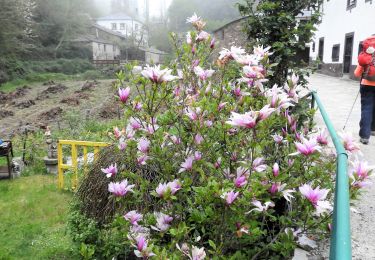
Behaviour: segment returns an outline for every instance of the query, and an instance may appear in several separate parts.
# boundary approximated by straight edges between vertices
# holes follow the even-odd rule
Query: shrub
[[[155,255],[160,259],[202,259],[206,257],[214,259],[284,259],[291,256],[298,238],[306,235],[320,237],[328,235],[331,216],[335,171],[334,157],[328,143],[326,131],[310,131],[313,111],[305,109],[309,101],[301,97],[305,89],[298,87],[298,78],[294,75],[289,76],[287,84],[282,86],[268,86],[266,78],[271,69],[268,48],[256,47],[251,55],[236,47],[221,51],[216,64],[209,64],[209,59],[214,47],[211,37],[203,31],[204,23],[200,18],[194,16],[189,19],[197,30],[188,33],[187,42],[179,46],[174,35],[177,59],[170,65],[171,69],[158,66],[141,68],[135,66],[117,74],[119,91],[118,99],[124,106],[126,129],[115,128],[111,134],[115,145],[104,151],[97,163],[83,180],[77,194],[77,208],[72,213],[78,212],[95,223],[98,231],[96,239],[84,239],[77,242],[95,246],[93,257],[125,259],[136,256],[147,259]],[[354,153],[356,145],[347,136],[346,142]],[[82,225],[81,221],[73,221],[73,226]]]

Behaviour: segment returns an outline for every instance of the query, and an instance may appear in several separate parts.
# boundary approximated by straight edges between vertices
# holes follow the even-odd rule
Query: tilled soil
[[[10,137],[19,131],[23,125],[27,125],[31,127],[44,128],[48,125],[55,127],[63,125],[57,122],[62,122],[65,113],[74,111],[83,115],[89,110],[91,117],[104,119],[117,117],[117,113],[109,113],[100,117],[101,112],[114,102],[114,92],[111,82],[114,80],[100,80],[98,81],[68,81],[58,82],[52,81],[20,87],[14,91],[7,93],[0,91],[0,137]]]

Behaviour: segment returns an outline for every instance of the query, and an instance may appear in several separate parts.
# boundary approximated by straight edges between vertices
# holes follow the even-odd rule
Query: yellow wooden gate
[[[71,189],[76,190],[78,183],[78,148],[82,146],[83,152],[83,165],[84,169],[86,169],[88,161],[87,155],[89,146],[93,148],[94,156],[94,160],[97,159],[100,148],[103,147],[109,146],[110,144],[102,142],[81,141],[69,140],[59,140],[57,145],[58,159],[58,185],[59,189],[64,189],[64,170],[71,170],[72,172]],[[63,146],[71,146],[71,164],[64,164]]]

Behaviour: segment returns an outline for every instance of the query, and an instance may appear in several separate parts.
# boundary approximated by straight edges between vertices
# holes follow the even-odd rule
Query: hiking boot
[[[369,139],[365,138],[360,138],[360,142],[363,144],[367,145],[369,143]]]

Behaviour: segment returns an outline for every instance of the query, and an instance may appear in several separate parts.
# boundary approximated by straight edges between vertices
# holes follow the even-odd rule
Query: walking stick
[[[358,91],[358,92],[355,99],[350,111],[347,118],[343,128],[344,131],[346,127],[349,120],[351,114],[353,110],[355,104],[357,100],[360,93],[360,91]]]

